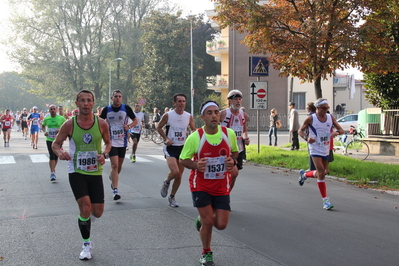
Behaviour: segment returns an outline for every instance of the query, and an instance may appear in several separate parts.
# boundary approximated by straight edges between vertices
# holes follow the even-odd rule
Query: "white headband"
[[[317,107],[318,107],[324,104],[328,104],[327,100],[322,100],[322,101],[314,105]]]
[[[211,106],[215,106],[219,108],[219,107],[216,103],[212,102],[207,102],[209,103],[205,104],[201,110],[201,114],[202,116],[204,112],[206,108],[207,108]]]

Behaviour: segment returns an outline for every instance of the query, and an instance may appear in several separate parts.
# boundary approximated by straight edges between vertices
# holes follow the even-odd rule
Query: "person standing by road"
[[[272,135],[274,135],[274,146],[277,146],[277,127],[276,123],[278,119],[279,121],[279,115],[278,117],[277,110],[274,108],[272,108],[270,112],[271,112],[270,117],[270,121],[269,135],[269,146],[272,146]]]
[[[184,167],[179,162],[179,157],[187,136],[187,129],[189,126],[192,131],[196,130],[193,118],[191,114],[185,111],[186,103],[186,95],[181,93],[173,95],[173,104],[175,108],[174,110],[164,114],[157,126],[157,130],[164,140],[164,146],[163,150],[166,158],[166,161],[170,171],[167,177],[164,181],[160,193],[163,198],[167,197],[167,196],[170,183],[173,179],[173,183],[170,195],[168,199],[170,207],[179,207],[179,205],[175,198],[175,196],[180,185]],[[166,124],[166,132],[162,129]]]
[[[290,124],[291,146],[292,144],[291,150],[299,150],[299,146],[298,129],[300,128],[299,119],[299,115],[296,109],[295,108],[295,102],[290,102],[289,106],[290,112],[289,118]]]
[[[27,110],[26,108],[23,108],[22,112],[19,117],[19,119],[21,122],[21,127],[22,135],[26,141],[28,134],[28,124],[27,119],[28,115]]]
[[[132,153],[130,156],[130,160],[133,164],[134,163],[136,162],[136,152],[140,138],[141,134],[141,132],[144,120],[144,113],[140,112],[141,106],[141,105],[136,103],[134,106],[134,114],[136,118],[138,123],[133,127],[131,129],[130,136],[132,139],[133,144],[132,145]]]
[[[46,136],[46,142],[49,154],[49,165],[51,174],[50,175],[50,180],[55,182],[56,178],[55,169],[58,162],[58,158],[55,154],[52,149],[52,144],[62,125],[66,120],[63,116],[57,114],[57,110],[56,106],[52,104],[52,105],[49,106],[49,113],[50,115],[45,117],[43,120],[42,125],[42,131],[46,133],[43,134]]]
[[[156,129],[161,119],[161,115],[159,110],[158,108],[154,108],[153,111],[153,116],[152,121],[153,127],[151,127]]]
[[[12,127],[14,123],[14,117],[10,114],[10,110],[8,108],[5,112],[5,114],[0,117],[0,122],[1,122],[3,126],[2,127],[4,142],[4,147],[9,147],[9,142],[10,140]]]
[[[94,105],[94,96],[91,91],[83,90],[77,94],[75,105],[79,108],[79,114],[66,121],[61,127],[52,145],[53,152],[59,159],[68,161],[69,182],[79,208],[78,224],[83,240],[82,250],[79,256],[80,260],[87,260],[92,258],[91,250],[93,246],[90,238],[91,232],[91,214],[97,218],[102,216],[104,209],[104,190],[102,176],[102,166],[105,162],[105,158],[111,149],[111,145],[108,124],[103,120],[94,115],[92,110]],[[69,138],[69,152],[60,149],[66,138]],[[101,146],[103,141],[105,145],[103,152]]]
[[[309,143],[309,151],[316,169],[305,173],[302,169],[300,170],[299,185],[302,186],[307,178],[317,178],[317,183],[323,202],[323,209],[329,210],[334,207],[331,203],[327,195],[327,192],[325,180],[325,173],[328,163],[331,137],[333,138],[344,133],[344,131],[333,116],[327,113],[328,109],[330,108],[326,99],[320,98],[315,101],[316,113],[306,118],[298,133],[303,138]],[[337,131],[332,131],[333,126]]]
[[[220,112],[220,117],[221,125],[231,129],[235,132],[239,149],[239,152],[237,160],[238,161],[237,165],[233,169],[232,176],[231,191],[235,184],[236,178],[238,177],[239,171],[243,169],[244,145],[249,145],[250,141],[248,135],[247,128],[248,114],[241,110],[242,104],[242,95],[241,91],[237,90],[233,90],[228,93],[229,108],[225,109]]]
[[[33,149],[37,149],[38,139],[38,135],[40,128],[39,129],[40,121],[40,113],[38,113],[38,109],[35,105],[33,108],[33,112],[29,114],[28,119],[29,123],[30,121],[30,126],[31,144]]]
[[[109,154],[111,165],[111,171],[110,176],[111,182],[111,187],[113,191],[113,200],[119,200],[121,197],[118,190],[119,174],[121,171],[126,153],[126,149],[128,141],[128,130],[137,124],[137,120],[130,106],[122,103],[122,92],[119,90],[114,90],[111,99],[113,104],[103,108],[100,117],[104,119],[108,122],[112,146],[111,150]],[[128,124],[128,117],[133,121]]]
[[[196,226],[199,233],[202,244],[202,254],[200,258],[201,265],[214,265],[213,260],[213,254],[211,248],[212,228],[214,227],[220,230],[225,229],[228,223],[230,211],[230,195],[232,177],[231,172],[237,162],[235,158],[238,156],[238,150],[237,139],[235,133],[232,129],[220,126],[220,116],[219,107],[217,103],[213,101],[207,101],[202,104],[200,109],[201,117],[205,125],[192,134],[188,137],[180,156],[180,163],[185,167],[191,170],[189,180],[194,207],[198,210],[199,216],[196,221]]]

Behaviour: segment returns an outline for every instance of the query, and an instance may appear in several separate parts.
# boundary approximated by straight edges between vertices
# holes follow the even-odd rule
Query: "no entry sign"
[[[250,83],[249,81],[250,97],[250,109],[267,109],[267,96],[268,82],[266,81],[251,81]]]

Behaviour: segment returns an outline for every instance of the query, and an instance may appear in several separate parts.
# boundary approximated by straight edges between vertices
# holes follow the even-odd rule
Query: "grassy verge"
[[[387,189],[399,189],[399,165],[394,165],[374,162],[362,161],[341,155],[334,154],[334,162],[330,163],[330,175],[345,178],[348,180],[354,181],[360,185],[370,187],[377,187]],[[251,145],[247,146],[247,160],[254,163],[286,168],[289,169],[309,169],[309,157],[306,145],[305,143],[301,143],[301,150],[297,151],[291,151],[279,147],[265,146],[260,146],[260,153],[258,154],[256,145]],[[376,185],[370,184],[370,181],[378,181]]]

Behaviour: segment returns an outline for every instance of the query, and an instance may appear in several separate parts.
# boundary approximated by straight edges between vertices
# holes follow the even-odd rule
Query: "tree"
[[[137,98],[143,98],[147,99],[148,108],[157,107],[163,109],[163,107],[172,105],[173,100],[172,98],[175,93],[185,93],[188,97],[187,106],[191,106],[190,97],[190,20],[181,18],[179,13],[175,15],[159,12],[153,12],[151,16],[147,18],[143,26],[144,33],[142,37],[142,42],[144,47],[145,61],[143,66],[136,74],[135,80],[139,87],[137,93]],[[194,80],[195,95],[194,100],[195,106],[199,106],[199,102],[202,102],[205,96],[211,94],[211,91],[207,90],[206,79],[206,75],[214,75],[220,71],[220,66],[215,62],[212,57],[206,54],[205,49],[206,40],[210,40],[215,32],[209,25],[202,22],[202,18],[195,18],[193,22]]]
[[[365,95],[368,101],[375,106],[379,107],[383,109],[397,109],[399,106],[399,73],[390,73],[385,75],[381,75],[376,73],[369,73],[364,76],[364,80],[366,83],[365,87],[367,88]]]
[[[321,80],[327,78],[337,69],[342,69],[348,65],[355,65],[354,50],[357,43],[357,26],[363,11],[363,0],[335,0],[331,1],[319,0],[308,1],[300,0],[271,0],[267,1],[249,0],[217,0],[221,5],[217,7],[218,14],[216,18],[222,27],[230,27],[234,30],[246,34],[244,41],[251,53],[260,54],[269,54],[269,62],[275,69],[279,69],[283,76],[291,75],[305,81],[314,82],[316,97],[322,98]]]

